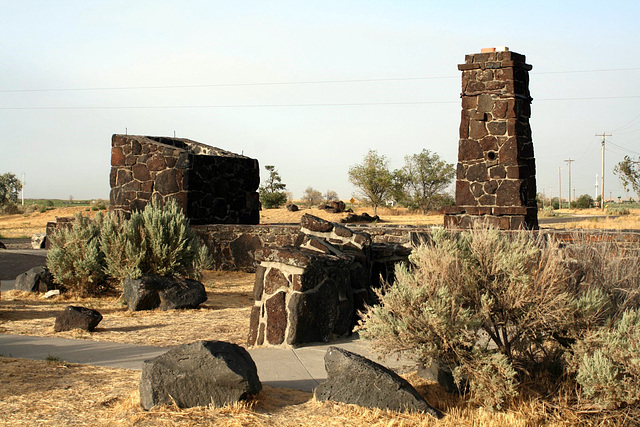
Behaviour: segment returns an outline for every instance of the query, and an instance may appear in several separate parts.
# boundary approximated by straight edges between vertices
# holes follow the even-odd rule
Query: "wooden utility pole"
[[[605,205],[604,201],[605,197],[605,188],[604,184],[605,180],[605,140],[606,136],[611,136],[611,134],[607,134],[604,132],[600,135],[596,134],[596,136],[601,136],[602,138],[602,174],[601,197],[601,210],[604,210],[604,205]]]
[[[569,159],[564,161],[568,163],[568,190],[569,188],[568,195],[568,207],[570,210],[571,206],[571,163],[576,160]]]

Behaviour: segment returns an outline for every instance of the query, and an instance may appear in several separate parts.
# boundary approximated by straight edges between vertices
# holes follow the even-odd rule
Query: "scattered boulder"
[[[130,311],[151,310],[158,308],[163,310],[195,308],[207,300],[206,292],[203,283],[194,280],[172,277],[150,276],[144,276],[139,279],[128,279],[124,282],[123,289],[124,287],[123,297],[128,306]]]
[[[6,249],[6,247],[4,243],[0,242],[0,249]]]
[[[291,212],[296,212],[300,209],[299,208],[296,204],[288,204],[287,206],[286,204],[286,209]]]
[[[158,405],[174,403],[181,408],[212,405],[218,407],[244,400],[258,394],[262,388],[254,361],[245,349],[237,345],[220,341],[200,341],[175,347],[164,354],[150,360],[146,360],[143,365],[140,386],[140,404],[146,411]]]
[[[419,393],[405,380],[387,368],[357,354],[332,346],[325,355],[325,367],[329,378],[317,387],[314,392],[315,398],[321,401],[330,400],[372,408],[388,409],[399,412],[422,412],[427,413],[437,418],[443,418],[443,413],[429,405]]]
[[[365,212],[366,213],[364,213],[360,215],[351,213],[341,220],[341,223],[345,223],[366,222],[372,222],[379,221],[380,219],[378,215],[372,216]]]
[[[53,275],[49,271],[46,266],[37,266],[17,276],[15,284],[15,289],[27,292],[39,292],[43,293],[56,288]]]
[[[31,245],[33,249],[44,249],[46,244],[46,234],[44,233],[36,233],[38,234],[34,234],[31,238]]]
[[[75,306],[68,306],[62,313],[56,316],[54,328],[56,332],[66,331],[76,329],[81,329],[87,331],[93,331],[102,319],[102,315],[96,310]]]
[[[345,212],[346,204],[342,201],[332,201],[328,204],[320,207],[320,209],[322,209],[328,212],[335,213],[340,213]]]

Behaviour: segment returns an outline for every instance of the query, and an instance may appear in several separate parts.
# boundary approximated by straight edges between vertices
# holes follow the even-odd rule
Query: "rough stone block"
[[[181,408],[200,406],[210,406],[219,407],[247,399],[258,394],[262,388],[254,361],[246,350],[234,344],[218,341],[201,341],[179,346],[156,358],[144,362],[140,384],[140,404],[147,411],[158,405],[176,405]]]
[[[325,358],[325,367],[329,378],[317,387],[314,392],[315,398],[320,401],[330,400],[372,408],[402,412],[420,412],[427,413],[437,418],[443,418],[443,413],[429,405],[408,382],[387,368],[357,354],[332,346],[327,351]]]
[[[79,329],[87,331],[93,331],[103,318],[101,314],[96,310],[75,306],[67,306],[65,310],[60,314],[56,316],[54,328],[55,332],[70,331],[68,330]]]

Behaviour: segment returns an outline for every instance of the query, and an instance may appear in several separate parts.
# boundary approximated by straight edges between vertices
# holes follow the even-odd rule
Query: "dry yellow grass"
[[[36,295],[13,290],[3,293],[0,303],[0,333],[39,336],[49,336],[157,346],[169,346],[187,343],[199,340],[221,340],[245,346],[248,333],[248,322],[251,304],[254,275],[249,273],[208,271],[202,280],[206,285],[208,300],[195,310],[154,311],[129,312],[118,298],[99,298],[71,299],[62,295],[49,300],[45,300]],[[53,329],[55,317],[69,305],[80,305],[98,310],[104,318],[93,333],[78,330],[56,333]]]
[[[159,407],[147,412],[140,408],[138,388],[140,373],[136,371],[69,364],[59,361],[33,361],[0,357],[0,380],[4,386],[0,390],[0,423],[6,425],[43,425],[60,426],[75,425],[198,426],[202,425],[221,426],[426,426],[450,427],[457,426],[522,426],[633,425],[633,420],[624,418],[624,414],[584,414],[551,404],[544,404],[534,399],[522,401],[516,408],[502,412],[493,412],[467,405],[461,400],[444,392],[438,385],[424,380],[414,374],[406,377],[430,403],[446,412],[446,416],[440,421],[428,415],[398,413],[333,402],[317,402],[310,393],[264,386],[262,392],[252,401],[221,408],[201,407],[184,409],[168,406]]]
[[[333,214],[317,208],[303,209],[296,212],[290,212],[283,208],[277,209],[263,209],[260,214],[260,222],[264,224],[285,223],[298,224],[302,216],[307,213],[332,222],[339,222],[349,214],[345,213]],[[378,214],[381,220],[376,224],[383,225],[414,225],[418,226],[429,225],[443,225],[443,215],[439,214],[433,214],[425,215],[409,213],[406,209],[402,208],[393,209],[385,208],[378,208]],[[373,210],[369,208],[357,208],[353,211],[358,214],[367,213],[373,216]]]
[[[33,234],[46,232],[46,223],[50,221],[55,221],[56,217],[72,217],[78,212],[82,212],[84,216],[89,216],[93,217],[97,211],[86,211],[87,206],[76,206],[72,207],[57,208],[42,213],[35,211],[29,214],[0,215],[0,235],[9,238],[31,237]]]

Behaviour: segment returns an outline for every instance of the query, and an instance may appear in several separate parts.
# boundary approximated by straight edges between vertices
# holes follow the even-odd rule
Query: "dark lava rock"
[[[158,308],[163,310],[195,308],[202,303],[207,300],[206,292],[203,283],[194,280],[171,277],[151,276],[144,276],[139,279],[128,279],[124,282],[123,289],[123,297],[128,306],[130,311],[151,310]]]
[[[237,345],[220,341],[201,341],[175,347],[166,353],[153,359],[144,361],[140,385],[140,401],[143,408],[148,410],[158,405],[174,403],[181,408],[212,405],[218,407],[247,399],[258,394],[262,388],[254,361],[245,349]]]
[[[440,411],[430,406],[418,392],[405,380],[387,368],[357,354],[332,346],[328,350],[325,356],[325,367],[329,378],[317,387],[314,392],[315,398],[321,401],[330,400],[372,408],[388,409],[399,412],[424,412],[440,419],[443,415]]]
[[[87,331],[93,331],[103,318],[101,314],[96,310],[75,306],[68,306],[61,314],[56,317],[54,328],[55,332],[59,332],[77,329],[81,329]]]

